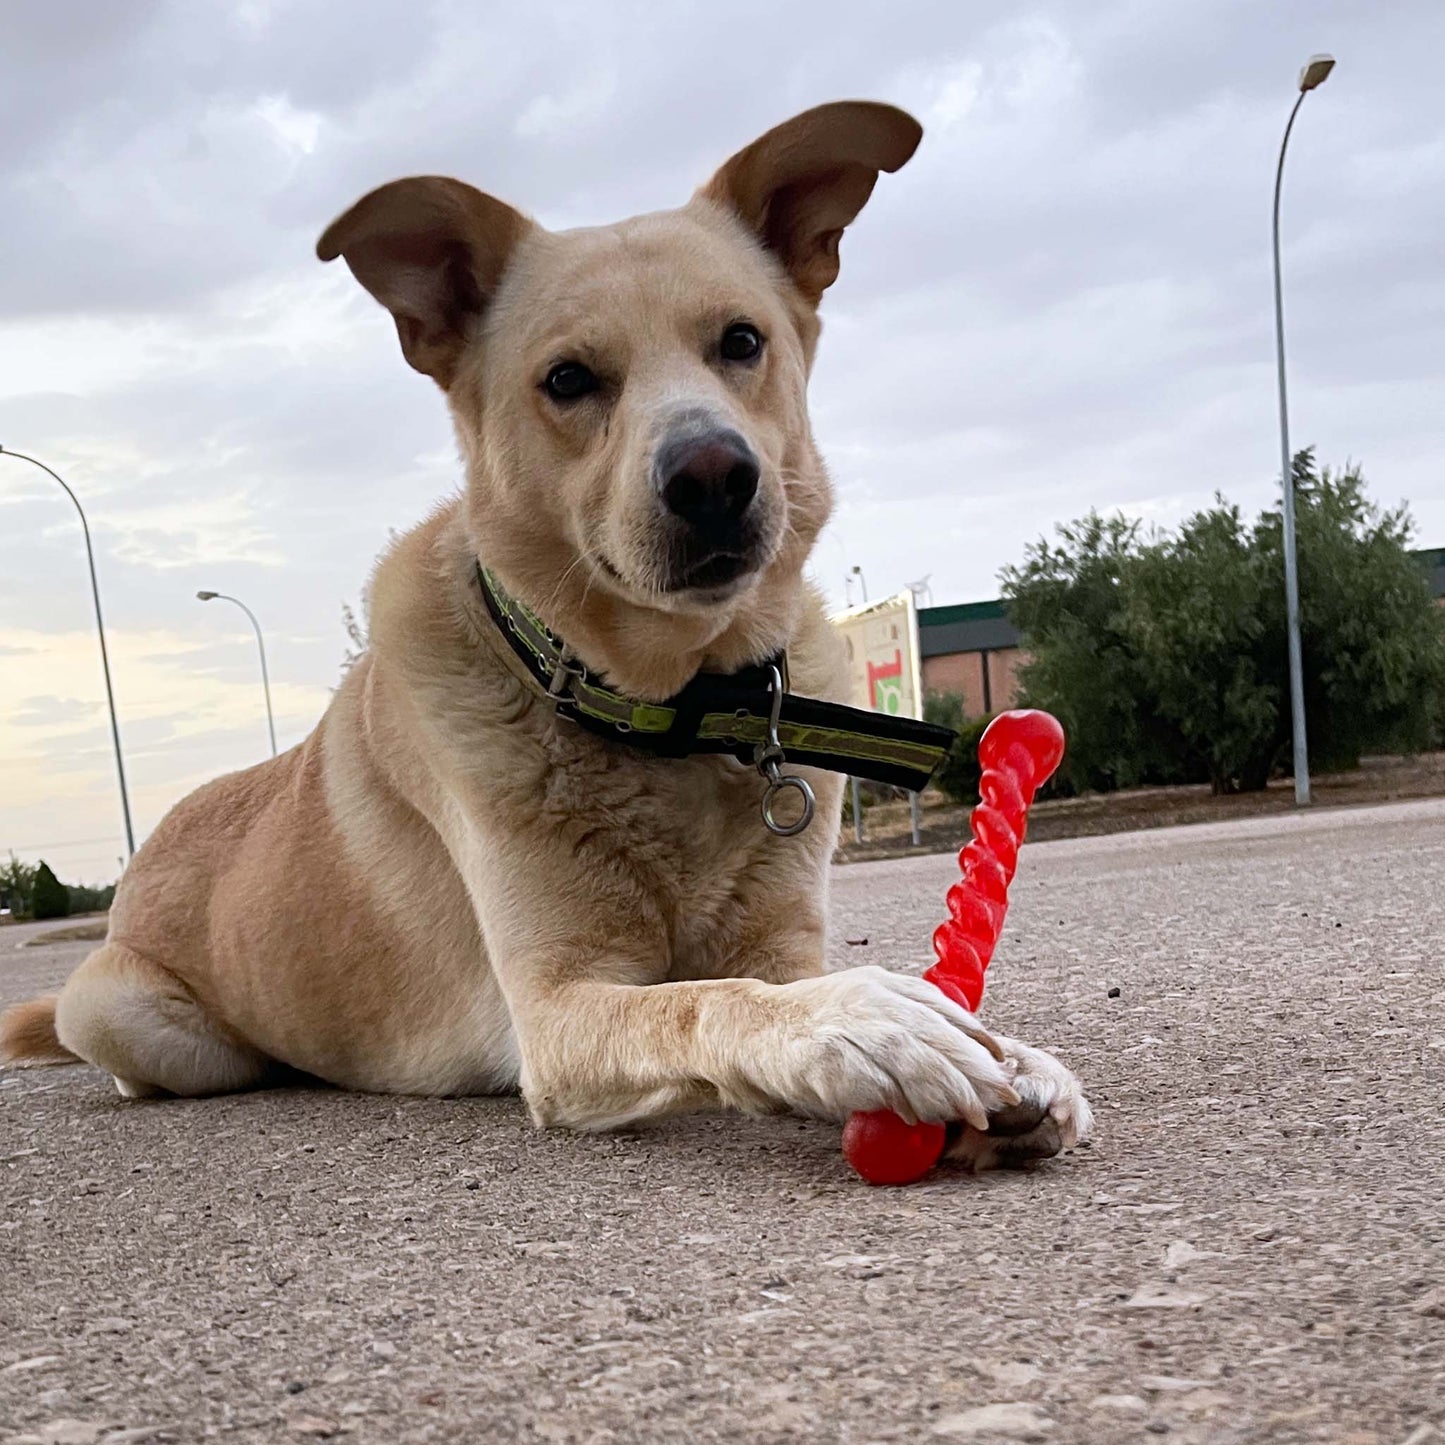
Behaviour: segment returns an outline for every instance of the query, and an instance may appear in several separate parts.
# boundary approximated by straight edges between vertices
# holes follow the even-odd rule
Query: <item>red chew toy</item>
[[[976,1011],[984,993],[984,975],[1000,935],[1007,910],[1007,890],[1016,870],[1018,849],[1025,836],[1028,809],[1037,790],[1055,771],[1064,753],[1064,732],[1055,718],[1040,710],[1015,710],[998,715],[986,730],[979,744],[981,801],[969,817],[973,838],[958,855],[963,877],[946,894],[950,918],[933,933],[933,945],[938,961],[922,975],[967,1009]],[[843,1153],[857,1173],[870,1183],[895,1185],[915,1182],[935,1166],[944,1146],[944,1125],[927,1122],[911,1125],[889,1110],[851,1115],[843,1135]]]

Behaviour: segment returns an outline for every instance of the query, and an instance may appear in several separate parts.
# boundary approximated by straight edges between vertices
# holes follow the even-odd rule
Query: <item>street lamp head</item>
[[[208,601],[216,598],[220,595],[213,591],[201,590],[196,593],[197,600]]]
[[[1317,54],[1310,58],[1300,73],[1299,90],[1305,92],[1315,89],[1325,81],[1335,65],[1335,59],[1327,54]]]

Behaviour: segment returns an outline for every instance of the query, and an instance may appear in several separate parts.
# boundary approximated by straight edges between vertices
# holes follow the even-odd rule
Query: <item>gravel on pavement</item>
[[[795,1119],[695,1116],[609,1137],[533,1131],[517,1099],[425,1100],[290,1089],[200,1101],[125,1102],[88,1067],[0,1073],[0,1442],[573,1441],[1150,1441],[1445,1445],[1445,801],[1267,818],[1027,846],[982,1014],[1001,1031],[1056,1050],[1084,1076],[1099,1119],[1094,1141],[1026,1174],[941,1174],[908,1189],[869,1189],[846,1170],[834,1128]],[[955,865],[947,855],[836,869],[832,962],[922,969]],[[0,1004],[57,986],[90,945],[14,948],[28,930],[0,930]]]

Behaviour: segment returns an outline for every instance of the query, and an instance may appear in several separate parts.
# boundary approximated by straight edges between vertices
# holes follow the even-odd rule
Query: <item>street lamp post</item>
[[[207,590],[197,591],[197,599],[203,602],[216,599],[229,601],[240,608],[251,622],[257,640],[272,757],[277,755],[277,747],[269,684],[267,664],[263,636],[258,620],[248,607],[236,597]]]
[[[862,569],[860,565],[854,565],[851,569],[851,575],[857,578],[859,582],[862,594],[862,600],[865,605],[868,601],[868,597],[865,577]]]
[[[1294,484],[1288,422],[1279,229],[1281,188],[1286,150],[1295,119],[1306,94],[1324,82],[1336,62],[1327,54],[1312,56],[1299,75],[1299,94],[1289,116],[1280,150],[1274,191],[1273,231],[1274,295],[1283,497],[1282,510],[1295,798],[1297,805],[1308,805],[1311,800],[1300,630]]]
[[[120,794],[128,858],[134,855],[135,848],[133,828],[113,691],[93,549],[86,516],[76,495],[69,486],[54,470],[34,457],[0,446],[0,453],[30,463],[46,473],[61,486],[74,505],[81,522],[86,549],[92,593]]]

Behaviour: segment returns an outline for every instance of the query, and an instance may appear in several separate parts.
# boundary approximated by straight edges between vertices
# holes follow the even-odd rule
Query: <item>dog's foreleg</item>
[[[778,984],[745,978],[635,984],[579,978],[540,984],[537,980],[508,988],[522,1059],[522,1089],[538,1124],[601,1129],[680,1109],[719,1103],[753,1112],[785,1109],[839,1121],[853,1111],[889,1107],[909,1118],[968,1119],[982,1129],[988,1112],[1017,1102],[994,1044],[970,1014],[918,979],[870,967]]]

